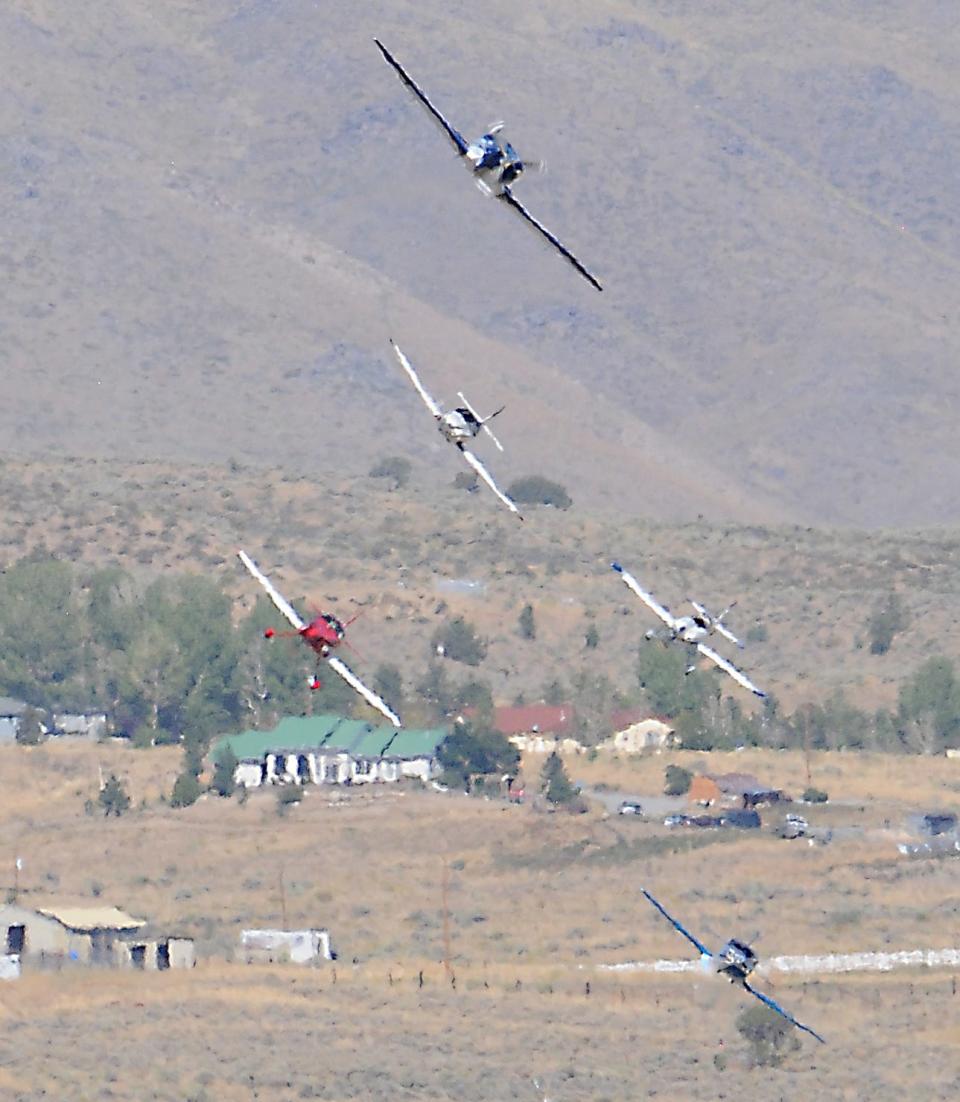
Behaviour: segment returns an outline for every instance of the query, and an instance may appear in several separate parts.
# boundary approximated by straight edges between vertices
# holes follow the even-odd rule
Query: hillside
[[[567,511],[532,506],[522,526],[485,494],[418,484],[416,470],[403,490],[387,491],[379,478],[328,480],[243,468],[77,461],[66,463],[7,463],[0,467],[0,568],[40,550],[84,566],[120,565],[144,582],[171,571],[211,576],[237,597],[237,611],[252,604],[257,589],[235,561],[234,550],[243,545],[291,596],[343,615],[367,610],[351,632],[361,669],[372,670],[380,661],[398,665],[410,686],[424,674],[434,631],[456,614],[464,615],[491,644],[480,667],[445,663],[455,681],[478,676],[489,681],[497,698],[509,702],[522,692],[532,701],[557,679],[568,688],[577,674],[606,674],[620,691],[636,693],[636,657],[644,632],[656,623],[608,567],[617,557],[675,610],[693,596],[716,610],[736,598],[730,624],[749,644],[737,660],[787,707],[823,701],[841,687],[859,707],[890,706],[902,679],[935,653],[960,660],[952,626],[960,616],[960,533],[953,529],[892,533],[708,524],[667,525],[626,518],[577,502]],[[891,593],[902,602],[907,624],[886,654],[870,654],[867,620]],[[521,639],[517,620],[528,602],[534,608],[536,639]],[[600,636],[596,650],[583,645],[590,625]],[[749,708],[751,700],[731,684],[724,686]]]
[[[449,402],[460,387],[483,409],[505,402],[503,471],[545,473],[607,509],[659,519],[897,527],[960,522],[960,457],[952,443],[958,410],[956,278],[960,266],[958,41],[948,0],[927,4],[921,21],[904,5],[711,4],[533,2],[525,5],[365,4],[209,0],[206,4],[90,1],[77,13],[49,0],[12,0],[0,13],[0,128],[7,167],[0,184],[3,272],[0,435],[4,455],[244,464],[355,478],[383,451],[409,454],[426,482],[444,481],[439,439],[389,355],[388,337],[399,340],[437,394]],[[373,49],[377,33],[468,134],[506,117],[513,142],[551,165],[548,176],[521,181],[522,198],[603,277],[599,296],[497,204],[483,201],[420,109]]]

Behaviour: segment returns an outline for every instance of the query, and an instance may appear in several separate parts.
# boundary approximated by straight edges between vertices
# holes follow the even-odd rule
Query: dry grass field
[[[728,985],[694,976],[650,977],[597,972],[600,963],[685,955],[685,943],[638,897],[640,884],[658,893],[709,942],[758,932],[761,955],[955,945],[960,904],[953,861],[902,861],[894,848],[912,811],[955,806],[960,776],[953,761],[815,754],[813,773],[837,803],[809,816],[852,828],[821,848],[760,834],[672,833],[661,826],[590,813],[574,817],[472,798],[382,787],[370,792],[312,790],[281,818],[274,792],[253,793],[245,804],[212,798],[175,812],[157,799],[178,769],[175,751],[50,744],[0,751],[1,819],[8,857],[23,856],[22,899],[99,899],[197,937],[201,964],[192,974],[128,975],[76,971],[32,976],[0,989],[0,1096],[15,1099],[278,1099],[421,1098],[537,1100],[531,1077],[541,1078],[551,1099],[738,1098],[952,1098],[960,1085],[954,986],[949,972],[776,981],[776,995],[829,1038],[827,1049],[807,1041],[778,1071],[749,1070],[734,1022],[743,1001]],[[317,971],[243,966],[233,958],[240,928],[281,923],[285,910],[288,926],[328,925],[341,958]],[[749,769],[774,783],[796,788],[805,773],[799,754],[755,752],[731,755],[679,755],[671,760],[712,770]],[[571,761],[573,775],[633,791],[660,791],[664,757],[633,764]],[[135,807],[120,820],[84,815],[83,802],[96,792],[98,765],[125,778]],[[453,982],[442,967],[448,937]]]

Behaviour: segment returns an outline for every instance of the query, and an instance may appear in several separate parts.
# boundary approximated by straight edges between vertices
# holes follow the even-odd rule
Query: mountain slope
[[[0,424],[6,454],[226,459],[311,470],[326,464],[356,475],[387,451],[431,459],[442,445],[390,358],[387,337],[399,340],[438,396],[450,400],[461,386],[483,408],[504,402],[505,457],[491,461],[502,479],[537,470],[604,504],[656,516],[885,525],[930,523],[960,518],[960,458],[952,444],[958,406],[955,280],[960,263],[957,42],[945,34],[951,6],[935,3],[919,27],[895,6],[850,8],[843,15],[781,3],[700,5],[542,3],[484,6],[270,2],[147,5],[94,0],[77,16],[46,0],[18,0],[0,13],[0,143],[9,169],[0,183],[5,278],[0,366],[8,386]],[[376,32],[468,135],[505,116],[511,141],[549,162],[551,173],[519,184],[524,201],[603,278],[600,296],[498,203],[482,201],[450,149],[371,44]],[[428,476],[452,478],[454,456]]]

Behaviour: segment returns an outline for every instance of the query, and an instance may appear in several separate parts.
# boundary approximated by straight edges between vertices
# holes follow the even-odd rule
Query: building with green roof
[[[378,725],[332,714],[308,717],[285,717],[270,731],[248,730],[221,738],[212,749],[214,759],[228,747],[238,761],[235,777],[237,783],[246,787],[256,787],[264,784],[304,783],[364,784],[378,781],[391,782],[409,776],[428,782],[439,772],[438,750],[449,733],[444,727],[418,730],[398,729],[391,725]]]

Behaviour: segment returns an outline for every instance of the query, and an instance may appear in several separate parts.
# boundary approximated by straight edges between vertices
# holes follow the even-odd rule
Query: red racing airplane
[[[321,658],[368,703],[379,711],[396,727],[403,727],[400,718],[380,697],[361,682],[359,678],[337,657],[329,652],[345,641],[345,629],[353,620],[344,623],[332,615],[320,613],[309,623],[303,620],[289,602],[278,592],[269,579],[243,550],[238,550],[238,557],[250,574],[259,582],[278,611],[286,618],[293,628],[292,634],[299,635],[318,657],[318,662]],[[310,682],[311,690],[322,687],[319,678],[315,675]],[[277,634],[272,627],[263,632],[266,638],[272,638]]]

